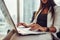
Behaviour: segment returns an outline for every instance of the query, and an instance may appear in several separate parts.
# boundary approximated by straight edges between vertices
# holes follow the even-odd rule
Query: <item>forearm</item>
[[[39,27],[39,31],[46,32],[47,31],[47,27]]]
[[[54,32],[52,33],[56,32],[56,28],[54,27],[48,27],[50,28],[46,27],[39,27],[39,30],[43,32]]]

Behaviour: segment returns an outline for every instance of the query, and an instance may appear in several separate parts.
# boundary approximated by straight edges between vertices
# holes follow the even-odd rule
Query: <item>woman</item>
[[[55,26],[54,24],[60,25],[54,22],[57,21],[57,20],[60,19],[59,16],[57,20],[55,20],[57,15],[55,16],[55,14],[59,14],[58,11],[57,11],[59,8],[58,6],[57,7],[55,3],[54,0],[40,0],[41,1],[40,6],[37,12],[35,13],[34,18],[36,18],[36,16],[37,16],[37,19],[36,19],[37,20],[36,23],[33,22],[32,23],[31,25],[26,25],[25,23],[19,23],[19,25],[27,26],[27,27],[30,26],[31,27],[31,30],[40,30],[40,31],[43,31],[46,32],[46,31],[49,31],[49,32],[56,32],[58,29],[57,29],[57,26]],[[48,23],[49,21],[52,21],[52,23]],[[40,11],[42,11],[40,12]],[[39,15],[38,15],[39,14]],[[37,15],[38,15],[38,16]],[[50,25],[50,26],[49,26]]]
[[[41,0],[41,4],[39,9],[35,15],[36,17],[38,13],[39,13],[38,17],[37,17],[37,21],[36,24],[33,24],[31,25],[32,26],[31,30],[40,30],[40,31],[45,31],[46,32],[46,31],[49,31],[49,32],[56,32],[56,29],[53,24],[55,23],[53,22],[53,24],[49,28],[47,27],[47,18],[48,18],[47,16],[48,16],[48,13],[51,12],[51,19],[53,18],[53,19],[55,19],[55,11],[54,11],[54,8],[56,5],[53,0]],[[43,10],[40,12],[40,10]],[[48,12],[48,11],[50,11]],[[40,13],[39,12],[40,12]]]
[[[19,23],[19,25],[22,25],[26,27],[31,27],[31,30],[43,31],[42,32],[51,32],[51,33],[56,33],[56,32],[59,32],[59,29],[60,27],[59,27],[60,24],[59,24],[60,22],[59,20],[60,20],[59,15],[60,15],[59,9],[60,10],[60,7],[55,4],[54,0],[39,0],[42,1],[40,2],[40,6],[37,12],[33,15],[34,16],[33,19],[32,19],[33,21],[32,21],[32,24],[28,25],[24,23]],[[34,19],[34,20],[33,19]]]

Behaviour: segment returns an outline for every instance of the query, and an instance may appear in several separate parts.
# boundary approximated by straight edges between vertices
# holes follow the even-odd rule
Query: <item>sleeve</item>
[[[54,25],[57,30],[56,32],[59,32],[60,30],[60,6],[59,6],[55,8],[55,20]]]

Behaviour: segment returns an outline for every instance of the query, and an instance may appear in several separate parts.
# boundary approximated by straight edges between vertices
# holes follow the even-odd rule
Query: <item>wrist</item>
[[[55,27],[51,27],[50,26],[49,31],[55,33],[56,32],[56,28]]]
[[[46,32],[49,32],[49,28],[47,28]]]
[[[46,32],[49,30],[45,27],[39,27],[39,31]]]
[[[39,26],[38,31],[47,32],[49,32],[49,28],[47,27],[45,27]]]

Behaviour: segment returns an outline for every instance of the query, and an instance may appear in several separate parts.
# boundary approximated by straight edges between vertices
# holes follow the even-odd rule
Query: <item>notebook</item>
[[[11,19],[11,15],[10,15],[8,10],[4,2],[2,2],[1,8],[3,9],[1,9],[5,18],[9,24],[13,27],[14,27],[14,28],[17,32],[18,34],[25,35],[35,35],[42,34],[46,34],[46,32],[41,32],[31,31],[30,28],[25,28],[24,26],[20,26],[20,27],[15,26],[15,24],[12,18]]]

